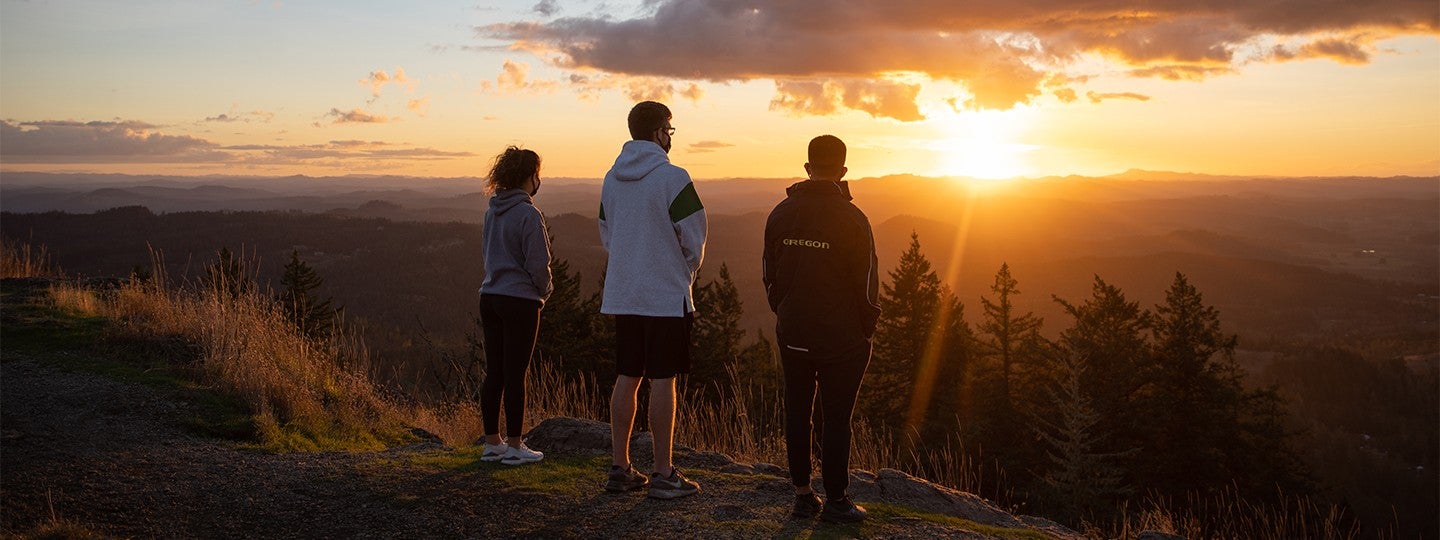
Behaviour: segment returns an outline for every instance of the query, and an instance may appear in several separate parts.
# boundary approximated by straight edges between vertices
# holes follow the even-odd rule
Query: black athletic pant
[[[503,397],[508,437],[514,438],[522,435],[525,400],[525,378],[538,333],[539,316],[542,306],[539,301],[502,295],[481,294],[480,313],[486,359],[486,375],[481,388],[481,405],[485,434],[499,434],[500,404]]]
[[[781,347],[785,389],[785,432],[789,467],[794,486],[809,486],[811,479],[812,413],[816,411],[815,438],[820,442],[822,483],[828,498],[846,496],[849,482],[848,474],[851,443],[851,418],[864,373],[870,360],[870,347],[866,345],[852,352],[828,357]],[[819,393],[819,408],[815,410],[817,386]]]

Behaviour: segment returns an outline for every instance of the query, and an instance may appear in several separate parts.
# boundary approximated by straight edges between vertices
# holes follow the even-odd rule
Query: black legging
[[[840,356],[822,357],[781,346],[785,391],[785,431],[788,461],[793,483],[797,486],[809,486],[811,479],[812,412],[817,412],[814,430],[820,443],[822,481],[827,497],[836,498],[847,495],[851,438],[851,418],[864,373],[870,360],[870,347],[866,346]],[[819,391],[819,411],[814,408],[817,386]]]
[[[486,359],[486,375],[481,388],[482,417],[486,434],[499,434],[500,403],[503,397],[508,438],[522,436],[525,399],[525,376],[536,341],[541,305],[540,301],[501,295],[481,294],[480,311]]]

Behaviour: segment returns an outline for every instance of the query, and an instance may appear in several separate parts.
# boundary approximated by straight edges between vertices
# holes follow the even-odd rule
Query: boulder
[[[526,439],[527,445],[543,452],[590,454],[599,454],[608,453],[611,449],[611,434],[609,424],[597,421],[562,417],[545,419],[530,431]]]
[[[897,470],[888,468],[880,470],[876,477],[876,500],[889,503],[900,504],[921,510],[955,516],[988,525],[1015,528],[1026,528],[1025,524],[1012,515],[1000,509],[981,497],[926,481]]]

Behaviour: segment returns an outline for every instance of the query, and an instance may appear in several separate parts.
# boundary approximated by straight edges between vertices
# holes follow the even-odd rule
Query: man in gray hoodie
[[[690,372],[690,334],[694,309],[692,286],[702,261],[707,229],[706,215],[687,171],[670,163],[668,155],[674,130],[671,112],[664,104],[648,101],[633,106],[627,120],[632,139],[626,143],[603,181],[599,217],[600,238],[609,255],[600,312],[615,316],[617,375],[611,402],[613,463],[605,489],[612,491],[627,491],[649,486],[649,496],[670,499],[697,493],[700,487],[683,476],[671,463],[676,399],[674,376]],[[642,379],[650,379],[649,418],[653,436],[654,466],[649,480],[634,470],[629,458],[629,441],[636,412],[637,393]]]

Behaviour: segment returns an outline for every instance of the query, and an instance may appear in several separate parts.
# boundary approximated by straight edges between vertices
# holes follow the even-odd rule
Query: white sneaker
[[[507,452],[501,460],[501,463],[508,465],[517,465],[539,461],[543,459],[544,454],[533,450],[522,444],[518,448],[511,446]]]
[[[503,457],[507,454],[509,447],[503,442],[495,446],[484,442],[482,457],[479,459],[484,462],[490,462],[501,461]]]

